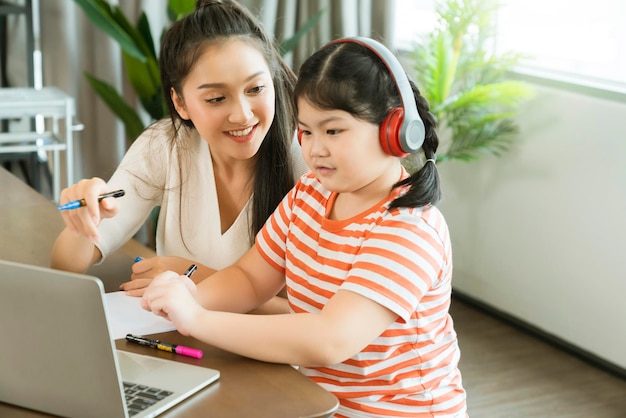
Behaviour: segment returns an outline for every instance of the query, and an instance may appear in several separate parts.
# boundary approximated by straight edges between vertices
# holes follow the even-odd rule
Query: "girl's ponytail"
[[[438,136],[436,130],[436,121],[434,116],[429,110],[429,105],[427,101],[420,93],[416,85],[411,80],[410,84],[414,94],[419,114],[424,123],[425,131],[425,138],[422,146],[425,162],[421,168],[405,179],[395,184],[393,188],[400,187],[409,187],[408,191],[390,203],[390,208],[407,207],[420,207],[430,205],[434,205],[441,199],[441,194],[440,181],[436,166],[436,153],[439,143]]]

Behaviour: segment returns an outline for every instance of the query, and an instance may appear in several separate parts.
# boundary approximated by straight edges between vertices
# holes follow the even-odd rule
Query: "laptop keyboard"
[[[172,395],[172,392],[152,387],[127,382],[123,382],[126,402],[128,409],[129,415],[133,416],[142,411],[150,407],[171,395]]]

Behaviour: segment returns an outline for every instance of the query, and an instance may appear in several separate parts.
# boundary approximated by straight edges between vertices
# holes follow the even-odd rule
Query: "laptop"
[[[0,357],[0,402],[11,404],[51,414],[69,417],[146,418],[160,414],[218,379],[219,371],[189,364],[117,350],[111,338],[102,281],[95,277],[0,260],[0,338],[3,342]],[[129,408],[126,404],[126,395],[132,392],[131,386],[147,390],[148,394],[138,407]]]

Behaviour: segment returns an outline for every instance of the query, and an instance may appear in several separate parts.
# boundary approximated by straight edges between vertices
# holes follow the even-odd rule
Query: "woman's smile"
[[[241,143],[245,143],[251,141],[254,137],[257,130],[257,125],[253,125],[241,130],[236,130],[226,131],[226,133],[234,142]]]

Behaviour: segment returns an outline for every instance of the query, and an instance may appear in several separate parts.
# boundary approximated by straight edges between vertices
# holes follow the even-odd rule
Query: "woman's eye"
[[[264,91],[266,87],[263,85],[258,85],[260,86],[253,87],[253,88],[249,90],[249,94],[257,95]]]
[[[341,133],[341,130],[335,129],[329,129],[325,132],[329,135],[337,135]]]
[[[213,104],[217,104],[221,102],[226,99],[223,97],[215,97],[217,98],[205,99],[206,103]]]

